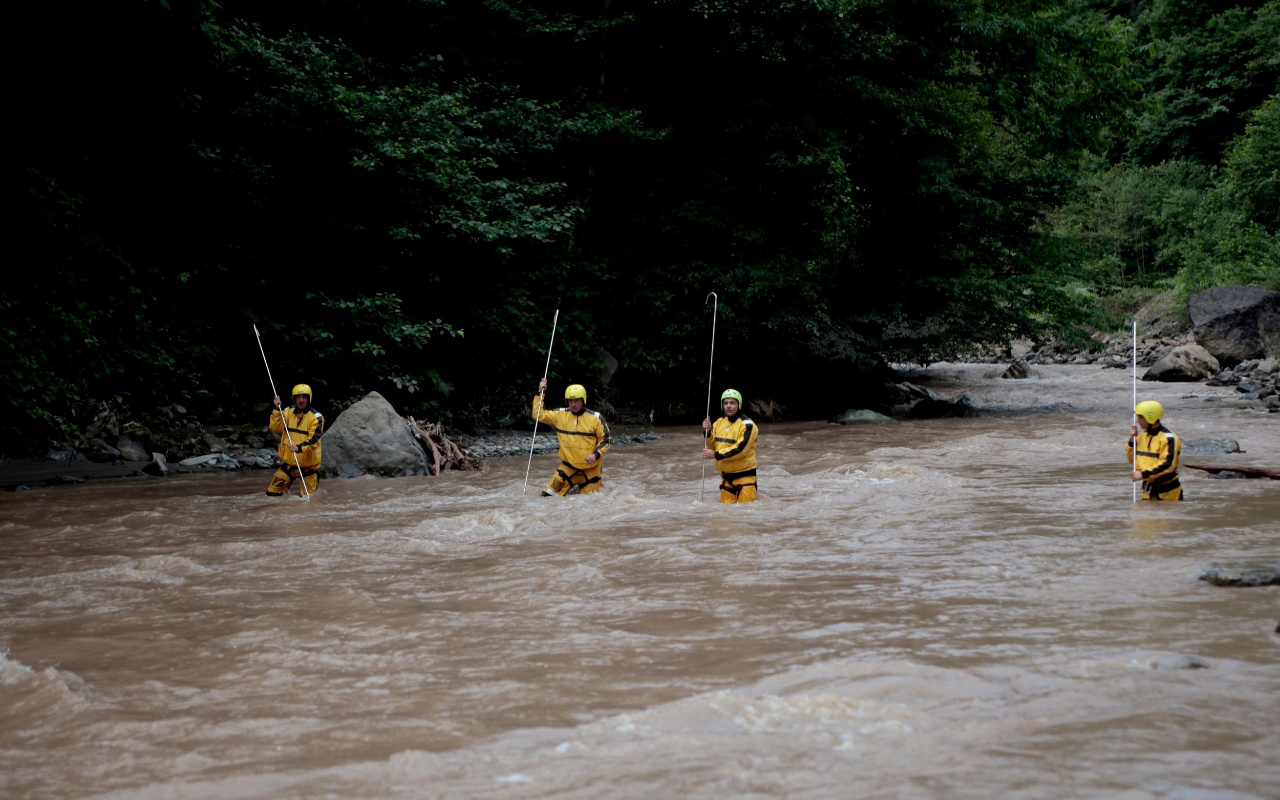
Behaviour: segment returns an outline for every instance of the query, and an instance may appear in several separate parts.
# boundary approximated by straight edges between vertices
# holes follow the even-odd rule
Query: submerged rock
[[[1227,439],[1198,438],[1194,439],[1184,440],[1181,452],[1184,455],[1216,455],[1245,452],[1240,447],[1236,440]]]
[[[954,401],[927,398],[919,401],[910,409],[909,416],[914,419],[953,418],[975,417],[980,415],[978,410],[967,395],[963,395]]]
[[[1181,655],[1183,656],[1169,657],[1159,659],[1154,665],[1155,669],[1162,670],[1178,670],[1201,669],[1208,669],[1211,665],[1205,660],[1195,656]]]
[[[851,424],[895,424],[896,420],[880,413],[865,409],[849,409],[829,420],[830,423],[846,425]]]
[[[1031,368],[1027,362],[1020,360],[1016,360],[1009,366],[1001,376],[1002,379],[1026,379],[1030,377],[1032,373]]]
[[[1239,586],[1250,587],[1274,585],[1280,585],[1280,562],[1272,565],[1260,567],[1241,568],[1231,567],[1208,567],[1203,569],[1199,579],[1218,586]]]

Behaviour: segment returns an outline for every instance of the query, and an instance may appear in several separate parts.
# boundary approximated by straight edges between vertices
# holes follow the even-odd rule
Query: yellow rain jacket
[[[1154,426],[1137,434],[1136,441],[1132,438],[1127,442],[1126,453],[1127,459],[1143,476],[1142,490],[1144,499],[1155,500],[1183,500],[1183,495],[1177,471],[1180,461],[1181,442],[1177,435],[1161,426]],[[1137,460],[1135,462],[1135,444]]]
[[[269,425],[270,431],[278,435],[284,433],[287,425],[288,435],[282,438],[277,455],[278,461],[296,473],[299,464],[304,474],[320,469],[322,455],[321,440],[324,430],[324,420],[321,414],[309,405],[306,409],[300,411],[294,406],[288,406],[282,411],[273,408]],[[287,447],[290,441],[299,447],[296,464],[294,453]]]
[[[549,481],[546,491],[562,495],[567,494],[576,484],[584,494],[599,490],[601,477],[602,459],[611,446],[611,435],[607,424],[599,413],[586,408],[576,414],[567,408],[543,409],[542,396],[534,396],[531,414],[536,421],[553,426],[558,436],[561,466]],[[588,465],[585,458],[594,452],[597,458],[594,464]]]
[[[732,417],[721,417],[713,422],[711,429],[707,434],[707,447],[715,451],[715,463],[721,473],[722,481],[720,488],[722,503],[748,502],[756,499],[756,445],[758,437],[757,427],[749,417],[740,413]]]

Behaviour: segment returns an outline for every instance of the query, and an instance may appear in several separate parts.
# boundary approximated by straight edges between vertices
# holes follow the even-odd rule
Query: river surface
[[[1218,800],[1280,796],[1280,587],[1222,588],[1197,580],[1202,567],[1251,565],[1280,558],[1280,481],[1218,479],[1184,468],[1185,503],[1133,503],[1123,452],[1132,408],[1129,372],[1088,366],[1044,366],[1033,381],[995,380],[992,365],[938,365],[917,375],[923,384],[995,412],[980,418],[848,427],[809,422],[760,426],[760,503],[721,507],[711,475],[703,484],[698,420],[646,444],[618,444],[604,462],[605,489],[594,497],[538,498],[556,459],[538,455],[525,493],[526,458],[491,461],[484,471],[430,478],[327,480],[312,500],[266,498],[267,472],[107,481],[0,496],[0,798],[51,798],[1075,798]],[[1140,395],[1164,402],[1168,426],[1186,438],[1236,438],[1248,454],[1183,461],[1280,466],[1280,416],[1238,406],[1230,387],[1140,384]]]

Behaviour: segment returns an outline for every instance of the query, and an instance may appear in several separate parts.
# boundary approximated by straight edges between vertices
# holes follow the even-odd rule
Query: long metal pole
[[[266,368],[273,393],[273,397],[279,397],[278,393],[275,388],[273,379],[261,340],[261,336],[255,324],[253,324],[254,330],[264,362]],[[303,475],[297,453],[293,452],[299,475],[306,497],[310,499],[310,493]],[[282,408],[276,407],[281,415],[283,432],[282,433],[282,442],[284,441],[284,437],[288,436],[288,442],[292,446],[293,442],[284,417]]]
[[[1132,397],[1134,412],[1132,426],[1138,426],[1136,408],[1137,404],[1136,397],[1136,392],[1137,376],[1136,372],[1137,364],[1137,347],[1136,318],[1133,322],[1132,355],[1132,380],[1133,390]],[[1136,436],[1132,439],[1133,449],[1133,462],[1131,472],[1136,469],[1137,452],[1136,445]],[[1132,502],[1136,503],[1138,499],[1138,483],[1132,481]]]
[[[522,490],[522,494],[526,491],[531,470],[531,465],[534,448],[536,444],[536,436],[539,418],[540,414],[534,414],[535,423],[526,473],[525,481]],[[553,324],[543,379],[545,381],[549,373],[549,367],[558,319],[558,309],[556,309]],[[539,407],[540,412],[545,405],[544,400],[545,391],[540,391],[539,396],[540,400]]]
[[[713,291],[708,294],[704,304],[714,298],[713,309],[713,320],[709,363],[708,390],[706,405],[706,417],[709,418],[712,387],[712,379],[714,360],[714,352],[716,333],[716,320],[718,313],[718,295]],[[703,458],[701,486],[701,497],[700,502],[705,502],[706,459]],[[703,447],[706,447],[706,438],[704,434]]]

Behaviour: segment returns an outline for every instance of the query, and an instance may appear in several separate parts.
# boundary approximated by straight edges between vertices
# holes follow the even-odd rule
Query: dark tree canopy
[[[603,400],[678,413],[698,408],[705,390],[710,290],[720,297],[718,376],[753,394],[783,398],[801,413],[824,413],[823,392],[856,390],[859,375],[890,360],[928,361],[1015,336],[1069,330],[1091,311],[1081,233],[1093,224],[1062,211],[1081,202],[1085,157],[1230,159],[1233,191],[1254,199],[1254,224],[1266,225],[1267,136],[1274,137],[1275,113],[1246,117],[1276,91],[1275,2],[1247,9],[1180,0],[1125,8],[1011,0],[729,0],[644,3],[463,0],[296,3],[130,0],[67,12],[37,4],[17,11],[15,58],[23,64],[10,157],[18,257],[0,296],[7,433],[25,441],[70,434],[82,414],[107,401],[142,414],[176,398],[234,415],[269,392],[251,325],[257,323],[278,381],[308,380],[334,409],[375,388],[410,412],[489,420],[518,408],[541,372],[553,312],[561,310],[553,379],[588,381],[607,352],[621,365]]]

